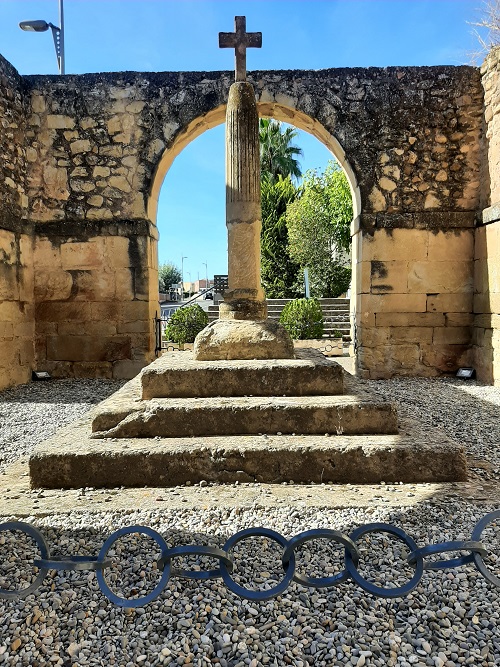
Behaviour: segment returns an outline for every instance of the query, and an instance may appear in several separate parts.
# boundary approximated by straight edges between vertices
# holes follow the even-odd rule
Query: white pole
[[[59,68],[61,76],[65,74],[65,55],[64,32],[64,13],[63,0],[59,0],[59,20],[60,34],[59,32],[60,50]]]
[[[306,298],[310,298],[310,294],[309,275],[308,268],[304,268],[304,276],[305,292],[305,296]]]

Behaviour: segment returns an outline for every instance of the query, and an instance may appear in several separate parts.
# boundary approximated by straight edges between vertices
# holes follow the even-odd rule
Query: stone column
[[[220,319],[261,320],[266,318],[267,310],[265,298],[260,279],[260,242],[261,220],[260,181],[260,148],[258,130],[258,114],[252,85],[245,81],[233,83],[230,89],[226,117],[226,222],[228,233],[228,291],[220,308]]]

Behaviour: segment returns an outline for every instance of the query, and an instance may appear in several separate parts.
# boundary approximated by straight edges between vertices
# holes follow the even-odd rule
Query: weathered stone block
[[[427,297],[427,311],[431,312],[444,313],[452,312],[453,313],[467,313],[472,312],[473,297],[472,293],[460,293],[456,294],[448,293],[443,294],[429,294]]]
[[[472,260],[474,255],[474,230],[467,229],[461,230],[439,231],[429,234],[428,241],[428,261],[441,261],[453,258],[459,261],[465,261]]]
[[[470,366],[472,362],[472,350],[469,345],[437,344],[434,343],[430,346],[422,346],[422,362],[430,368],[443,372],[454,373],[459,368],[463,366]]]
[[[131,268],[126,268],[124,269],[118,269],[115,271],[116,289],[116,298],[120,301],[132,301],[136,298],[143,300],[147,300],[147,293],[144,293],[144,290],[140,289],[139,290],[141,296],[136,296],[137,293],[135,289],[135,269]]]
[[[49,114],[47,117],[47,125],[49,129],[73,129],[75,126],[75,122],[74,118],[68,116],[60,115],[53,115]]]
[[[112,369],[112,377],[115,379],[131,379],[137,376],[147,363],[145,360],[121,360],[114,363]]]
[[[194,358],[201,361],[232,359],[290,359],[294,357],[293,343],[287,331],[277,322],[270,320],[255,321],[247,320],[217,320],[210,324],[201,332],[197,335],[194,345]]]
[[[61,245],[61,255],[62,267],[65,269],[76,269],[101,268],[105,266],[104,243],[104,238],[94,239],[88,242],[68,242]]]
[[[470,345],[472,340],[472,327],[460,327],[456,326],[454,327],[443,327],[434,329],[433,340],[436,345]]]
[[[53,270],[54,269],[62,266],[60,247],[60,245],[53,244],[52,242],[45,238],[36,237],[33,252],[33,260],[34,264],[37,268],[48,267]]]
[[[446,327],[452,327],[456,326],[459,327],[468,327],[474,325],[474,317],[473,313],[448,313],[445,315],[446,319]]]
[[[500,293],[485,293],[481,294],[474,294],[474,313],[491,313],[500,314]]]
[[[78,321],[85,321],[90,319],[91,305],[87,303],[61,302],[49,301],[51,302],[41,302],[36,304],[36,321],[60,322],[73,320]]]
[[[107,320],[97,321],[92,320],[84,324],[84,334],[92,336],[112,336],[122,332],[117,332],[117,325],[115,322]]]
[[[132,263],[130,255],[130,240],[127,238],[116,236],[110,236],[104,238],[105,248],[105,254],[107,262],[107,266],[114,269],[125,268],[132,266]]]
[[[408,284],[408,291],[418,293],[447,293],[472,292],[473,286],[473,261],[461,261],[458,259],[453,261],[436,261],[418,262],[410,263],[409,267]]]
[[[390,341],[396,343],[419,343],[423,344],[432,342],[433,336],[433,329],[429,327],[409,326],[411,327],[397,327],[395,326],[390,328]]]
[[[382,295],[367,295],[362,298],[362,310],[374,313],[387,312],[403,313],[408,312],[412,313],[419,312],[425,312],[427,307],[427,296],[424,294],[386,294]]]
[[[325,358],[321,352],[308,348],[296,350],[296,359],[196,361],[190,352],[178,352],[164,355],[144,370],[141,376],[142,392],[142,399],[177,397],[253,396],[283,396],[328,395],[341,394],[343,390],[343,374],[342,367],[333,361]]]
[[[47,336],[47,359],[55,361],[106,361],[113,362],[122,359],[130,359],[131,355],[131,342],[129,337],[120,336],[112,337],[82,336],[73,335],[75,336]]]
[[[113,319],[120,319],[124,322],[133,322],[137,320],[145,320],[149,319],[149,304],[143,301],[126,301],[118,305],[116,316]]]
[[[390,329],[387,327],[383,327],[371,328],[363,326],[357,330],[358,342],[360,345],[368,347],[375,347],[379,345],[387,344],[389,342],[390,334]]]
[[[18,262],[17,245],[16,237],[14,233],[0,228],[0,262],[4,264],[14,264]]]
[[[69,299],[72,293],[73,279],[71,273],[61,270],[52,270],[40,268],[35,272],[34,285],[34,296],[37,301],[52,301],[50,300],[63,301]]]
[[[364,261],[399,261],[410,260],[415,261],[427,259],[429,232],[424,230],[406,229],[393,229],[387,230],[383,229],[381,230],[376,230],[372,238],[364,234],[360,260]]]
[[[429,313],[377,313],[375,316],[375,322],[377,327],[436,327],[445,326],[445,315],[440,313]]]
[[[391,377],[394,375],[415,375],[415,369],[419,369],[420,365],[420,346],[417,344],[389,344],[372,348],[364,347],[360,350],[358,360],[362,369],[369,371],[371,377]]]
[[[111,379],[113,376],[113,366],[111,362],[91,362],[85,361],[83,362],[75,362],[73,365],[73,373],[75,378],[100,378]]]
[[[94,321],[110,321],[114,322],[118,320],[122,319],[122,309],[125,304],[121,304],[116,301],[112,301],[110,302],[95,302],[90,304],[88,319]]]
[[[19,291],[18,270],[16,265],[3,263],[0,262],[0,300],[13,301],[18,301],[20,296]]]
[[[370,281],[371,293],[392,293],[399,294],[408,292],[408,283],[409,263],[405,261],[389,261],[385,262],[373,260],[370,263]]]

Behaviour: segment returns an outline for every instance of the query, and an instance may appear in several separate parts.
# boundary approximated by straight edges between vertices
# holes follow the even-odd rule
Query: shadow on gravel
[[[125,384],[126,380],[88,379],[54,379],[49,381],[41,381],[15,387],[0,392],[0,403],[44,403],[67,404],[78,403],[97,404],[118,390]]]
[[[399,416],[417,419],[423,424],[442,429],[450,437],[465,447],[470,469],[485,479],[496,479],[500,469],[500,391],[492,387],[462,381],[455,379],[445,379],[399,378],[394,380],[362,381],[370,389],[388,400],[393,400],[397,403]],[[495,402],[486,399],[482,396],[486,391],[494,398]]]

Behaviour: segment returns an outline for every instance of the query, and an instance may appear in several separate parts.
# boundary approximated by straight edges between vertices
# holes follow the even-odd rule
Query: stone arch
[[[261,101],[257,102],[260,117],[268,117],[288,123],[311,134],[327,147],[345,172],[350,186],[353,204],[353,221],[357,220],[361,212],[361,194],[356,175],[348,160],[339,140],[316,119],[297,109],[281,104]],[[176,135],[170,145],[163,151],[152,178],[152,182],[147,205],[148,218],[156,225],[158,199],[164,179],[175,159],[185,147],[203,133],[225,122],[226,105],[220,105],[192,121]]]

